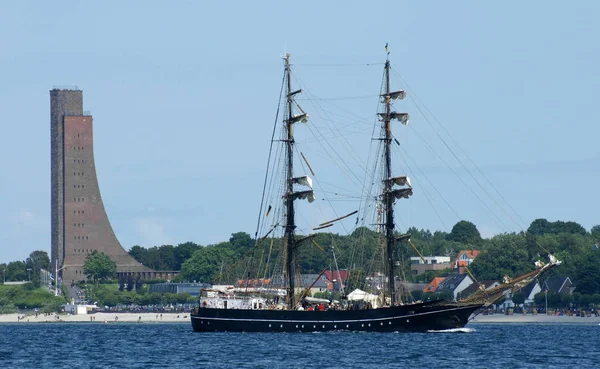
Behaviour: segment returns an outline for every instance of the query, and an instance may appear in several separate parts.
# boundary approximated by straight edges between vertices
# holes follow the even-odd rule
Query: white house
[[[468,274],[455,274],[447,277],[441,282],[435,292],[442,292],[449,291],[453,293],[454,300],[460,300],[459,294],[463,291],[468,287],[474,283]]]

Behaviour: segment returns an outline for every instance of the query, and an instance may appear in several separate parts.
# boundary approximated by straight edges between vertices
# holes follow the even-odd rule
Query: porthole
[[[297,328],[300,326],[296,325],[296,329]]]
[[[369,327],[372,325],[369,323],[368,326]]]
[[[346,328],[349,328],[349,325],[347,323]]]
[[[325,325],[322,325],[323,330],[325,327]]]
[[[283,328],[283,324],[282,325],[281,323],[280,328]]]
[[[361,327],[364,327],[364,324],[361,324]]]
[[[337,327],[337,325],[334,325],[334,329],[338,328]]]
[[[271,324],[269,324],[269,328],[271,328]]]
[[[304,325],[300,326],[303,328],[304,328]]]
[[[313,328],[316,328],[316,325],[313,325]]]
[[[381,322],[380,325],[383,326],[383,322]]]

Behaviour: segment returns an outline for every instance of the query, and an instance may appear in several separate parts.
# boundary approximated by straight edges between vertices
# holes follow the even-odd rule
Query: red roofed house
[[[331,291],[331,290],[338,291],[344,286],[345,288],[345,283],[348,277],[348,270],[337,270],[333,271],[331,270],[327,270],[323,273],[327,279],[328,283],[328,290]]]
[[[437,289],[439,285],[445,278],[443,277],[436,277],[425,287],[427,288],[423,289],[423,292],[435,292]]]
[[[455,268],[458,269],[458,274],[463,274],[465,271],[465,267],[468,267],[473,261],[476,258],[480,255],[481,251],[479,250],[461,250],[458,254],[455,263]]]

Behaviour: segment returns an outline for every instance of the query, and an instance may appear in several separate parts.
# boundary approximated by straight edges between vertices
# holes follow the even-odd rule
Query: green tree
[[[543,235],[547,233],[550,233],[551,227],[550,222],[543,218],[540,218],[536,219],[532,222],[526,232],[535,235]]]
[[[231,250],[238,256],[243,256],[246,252],[248,250],[254,245],[254,241],[248,233],[242,232],[238,232],[232,234],[229,240],[231,246]]]
[[[587,295],[583,294],[579,296],[579,300],[578,302],[581,308],[588,308],[589,306],[592,302],[593,295]]]
[[[27,268],[31,269],[31,281],[35,287],[40,287],[40,269],[50,270],[50,260],[48,255],[46,251],[37,250],[32,252],[26,260],[26,264]]]
[[[446,236],[447,240],[452,241],[459,242],[464,244],[477,245],[481,244],[482,241],[481,236],[475,225],[471,222],[463,220],[461,220],[452,227],[451,233]]]
[[[581,302],[581,293],[577,292],[573,292],[572,295],[572,300],[574,304],[580,304]]]
[[[3,282],[6,277],[7,268],[7,264],[5,263],[0,263],[0,273],[2,273],[2,277],[1,275],[0,279],[1,277]]]
[[[185,292],[183,293],[178,293],[176,296],[176,302],[182,304],[186,303],[191,297],[191,296],[189,293]]]
[[[600,225],[596,225],[591,228],[590,233],[593,239],[596,241],[600,242]]]
[[[97,281],[105,279],[110,279],[114,277],[116,273],[117,267],[116,263],[112,260],[105,254],[101,252],[100,253],[94,250],[86,258],[84,264],[84,273],[87,278]]]
[[[539,306],[541,306],[545,304],[546,294],[543,292],[539,292],[534,295],[534,303]]]
[[[565,307],[569,307],[573,301],[573,296],[569,294],[561,294],[560,297],[561,304]]]
[[[487,251],[480,254],[473,262],[470,267],[475,276],[479,279],[501,280],[505,274],[512,277],[524,274],[533,270],[534,266],[533,261],[529,260],[525,237],[519,234],[504,234],[495,236],[490,240],[490,244]]]
[[[162,270],[175,270],[176,260],[175,247],[171,245],[164,245],[159,248],[160,268]]]
[[[146,257],[147,251],[145,248],[138,245],[134,245],[134,246],[130,248],[129,253],[131,256],[139,262],[145,265],[144,263]]]
[[[561,221],[556,221],[553,224],[552,234],[557,234],[564,233],[585,235],[587,233],[584,227],[578,223],[570,221],[565,222]]]
[[[527,232],[534,235],[555,234],[565,233],[585,235],[587,233],[583,227],[579,224],[575,222],[569,221],[565,222],[561,221],[550,222],[545,219],[541,218],[533,221],[528,228]]]
[[[165,293],[163,297],[166,304],[173,304],[177,302],[177,298],[176,294],[169,293]]]
[[[561,306],[562,297],[561,294],[556,293],[552,292],[550,292],[546,295],[548,295],[548,305],[552,307],[557,307]]]
[[[152,293],[151,293],[148,298],[148,304],[151,305],[157,305],[161,304],[163,297],[160,293],[156,292]]]
[[[520,305],[524,304],[525,300],[525,296],[523,292],[521,291],[517,291],[513,293],[512,299],[513,303],[517,305],[517,306]]]
[[[590,256],[577,262],[577,268],[574,275],[575,283],[578,292],[585,294],[589,294],[600,293],[600,251],[591,252]]]
[[[100,304],[103,305],[111,307],[113,307],[119,304],[120,300],[119,302],[119,297],[112,293],[110,293],[105,295],[104,295],[102,299],[100,300]]]
[[[219,244],[220,245],[207,246],[200,249],[195,252],[190,259],[183,263],[181,273],[184,278],[191,281],[192,280],[209,283],[218,282],[222,268],[225,268],[228,264],[233,262],[233,257],[234,253],[223,244]]]
[[[192,256],[194,252],[198,250],[201,246],[198,245],[193,242],[187,242],[177,245],[174,252],[175,257],[175,261],[174,270],[180,270],[183,263]]]
[[[9,262],[6,268],[6,281],[24,281],[28,279],[27,265],[22,261],[12,261],[14,262]]]

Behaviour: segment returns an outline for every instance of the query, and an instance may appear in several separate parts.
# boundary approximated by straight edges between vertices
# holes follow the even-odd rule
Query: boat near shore
[[[380,94],[381,111],[377,114],[382,135],[377,139],[381,144],[381,191],[376,197],[381,223],[377,225],[384,251],[384,269],[387,276],[387,285],[382,287],[376,303],[372,301],[336,303],[332,301],[317,302],[304,295],[299,296],[296,289],[297,249],[302,242],[311,240],[314,236],[299,237],[295,235],[296,226],[294,201],[304,199],[313,202],[312,180],[308,175],[296,176],[294,170],[295,139],[292,126],[302,123],[307,123],[309,116],[294,100],[303,91],[292,89],[290,54],[284,56],[284,74],[283,113],[281,139],[277,141],[282,143],[283,179],[279,196],[283,210],[278,213],[283,217],[273,224],[267,234],[280,228],[283,232],[283,269],[282,278],[284,285],[281,294],[277,291],[250,291],[242,286],[237,292],[209,291],[200,300],[200,306],[191,313],[192,329],[197,332],[221,331],[270,332],[313,332],[343,330],[393,332],[399,331],[420,332],[457,328],[463,327],[469,321],[469,317],[483,306],[482,302],[454,302],[440,301],[416,302],[400,301],[397,295],[394,251],[396,246],[411,236],[395,232],[394,205],[397,200],[410,197],[413,191],[410,181],[407,176],[393,176],[390,146],[394,140],[391,127],[392,120],[406,125],[410,115],[393,111],[392,100],[403,100],[406,94],[403,90],[395,91],[390,90],[390,63],[388,54],[384,69],[384,85]],[[340,217],[332,221],[320,224],[315,230],[326,228],[344,217]],[[297,186],[309,186],[309,190],[296,190]],[[312,169],[305,159],[306,166],[312,173]],[[270,205],[266,217],[272,211]]]
[[[462,328],[484,307],[488,306],[501,297],[505,292],[519,288],[561,263],[551,255],[549,264],[538,262],[536,270],[523,276],[505,280],[503,284],[491,290],[481,289],[468,299],[456,301],[413,301],[412,296],[402,297],[397,285],[399,260],[399,247],[410,243],[411,234],[399,232],[395,220],[395,203],[413,196],[413,187],[408,176],[393,174],[392,144],[400,146],[400,142],[392,132],[392,121],[404,126],[409,123],[409,114],[396,111],[393,104],[406,98],[405,90],[392,90],[390,84],[390,61],[386,46],[386,59],[383,72],[383,79],[371,142],[375,146],[372,169],[365,169],[365,181],[357,197],[369,205],[361,203],[359,210],[312,227],[313,231],[323,230],[363,210],[367,215],[357,214],[355,225],[364,221],[367,226],[357,226],[355,232],[368,233],[376,246],[377,260],[364,261],[373,274],[381,277],[380,282],[372,288],[372,293],[344,293],[340,300],[311,298],[307,294],[312,286],[299,285],[299,249],[312,243],[323,250],[314,240],[316,234],[298,235],[295,200],[307,200],[310,204],[316,199],[313,184],[314,170],[298,147],[294,134],[295,126],[309,123],[309,114],[299,106],[297,99],[303,89],[292,89],[292,66],[289,53],[284,56],[284,75],[278,111],[283,111],[281,120],[277,118],[272,137],[255,242],[263,247],[262,252],[251,251],[261,256],[258,264],[246,266],[236,285],[203,290],[197,306],[190,315],[193,330],[197,332],[317,332],[342,330],[388,332],[423,332]],[[274,248],[279,248],[280,261],[274,264],[270,257]],[[295,174],[295,156],[306,174]],[[332,246],[332,264],[338,266]],[[359,243],[355,249],[364,250],[364,244]],[[328,137],[319,136],[315,141],[324,141]],[[273,191],[270,197],[266,196],[267,189]],[[277,127],[281,133],[276,139]],[[333,160],[340,161],[340,155]]]

